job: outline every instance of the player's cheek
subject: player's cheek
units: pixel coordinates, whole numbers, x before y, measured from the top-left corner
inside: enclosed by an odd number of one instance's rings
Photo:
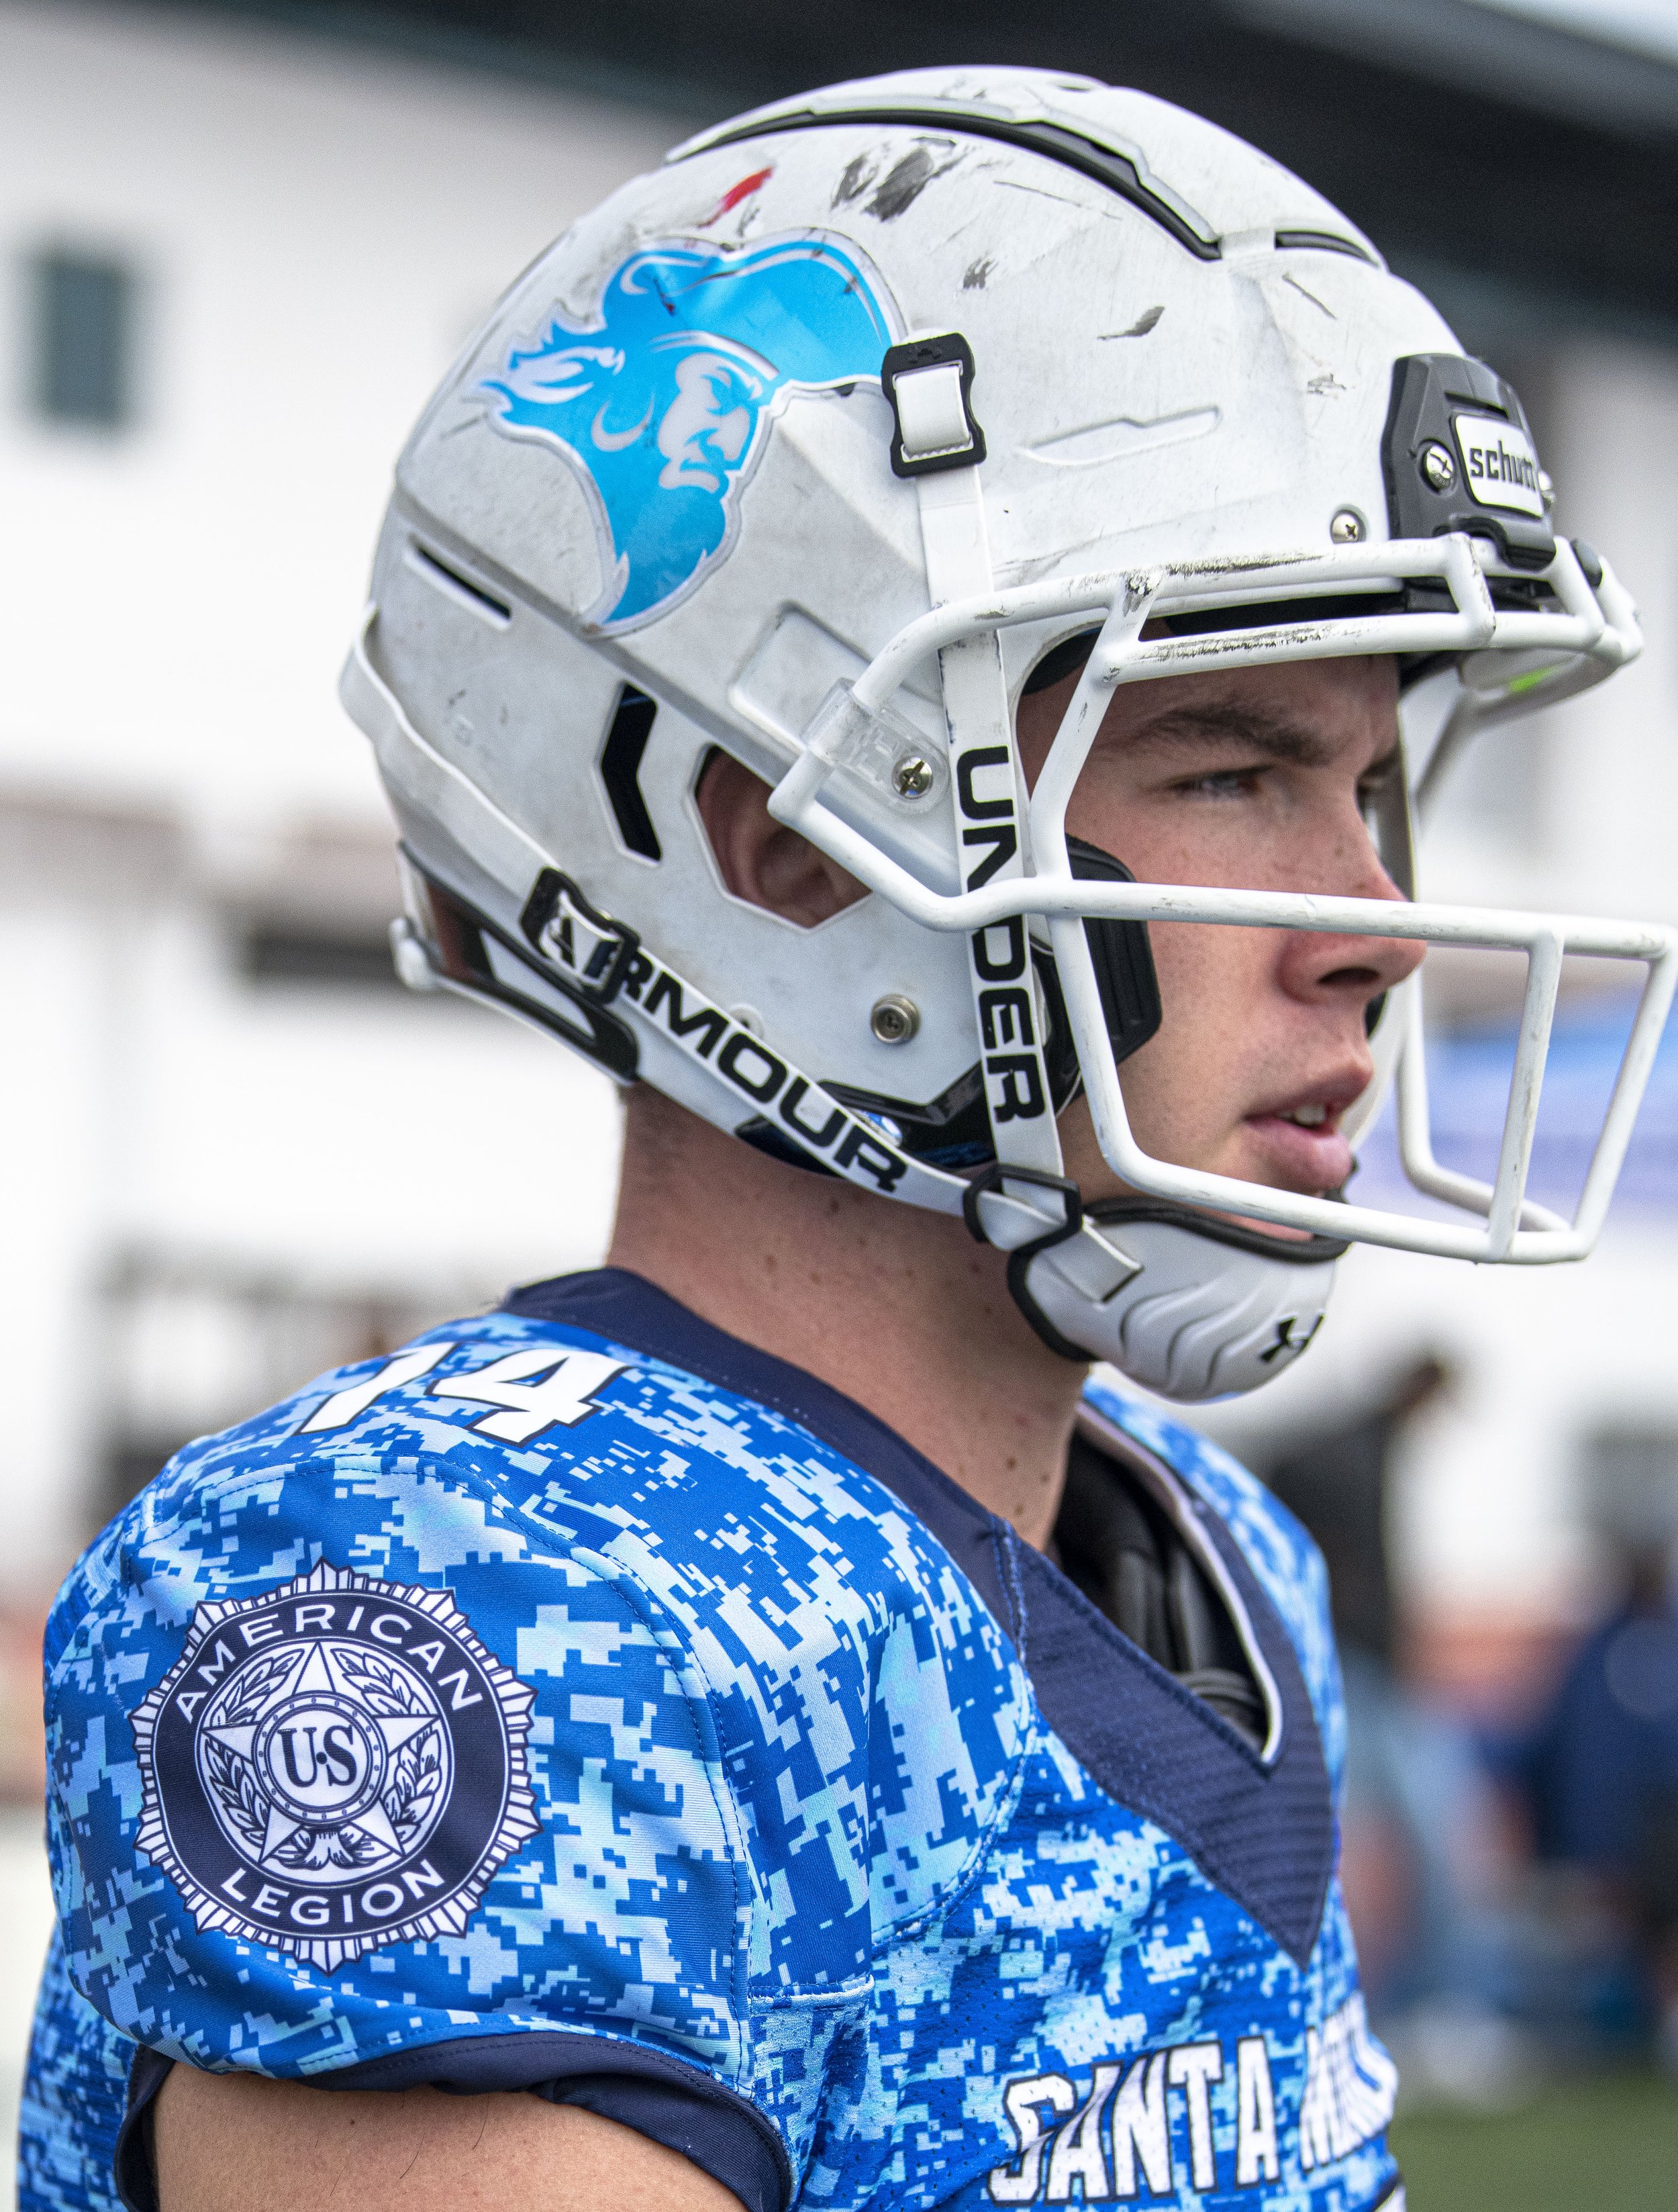
[[[1118,819],[1122,824],[1104,848],[1116,853],[1141,880],[1177,884],[1259,890],[1298,888],[1300,863],[1314,853],[1321,864],[1320,839],[1309,835],[1269,791],[1237,797],[1175,793],[1133,805]]]
[[[1210,1149],[1221,1145],[1243,1117],[1249,1085],[1249,1064],[1265,1054],[1263,1008],[1273,1003],[1280,1014],[1273,933],[1189,923],[1153,922],[1150,933],[1161,995],[1162,1023],[1157,1036],[1124,1063],[1119,1079],[1134,1131],[1144,1149],[1182,1165],[1205,1164]]]

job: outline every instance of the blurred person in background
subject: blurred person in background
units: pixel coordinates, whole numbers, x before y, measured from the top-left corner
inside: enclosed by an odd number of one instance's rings
[[[1412,1361],[1371,1407],[1272,1462],[1267,1473],[1270,1486],[1304,1522],[1323,1553],[1343,1669],[1369,1664],[1389,1678],[1396,1671],[1400,1635],[1389,1549],[1389,1519],[1395,1460],[1414,1422],[1450,1394],[1458,1381],[1452,1364],[1431,1351]]]
[[[1462,1387],[1456,1363],[1432,1350],[1410,1360],[1371,1405],[1268,1466],[1267,1482],[1309,1528],[1324,1555],[1345,1691],[1347,1742],[1341,1870],[1372,2014],[1399,2054],[1412,2092],[1473,2103],[1498,2102],[1522,2077],[1523,2051],[1500,2012],[1505,1942],[1497,1903],[1501,1851],[1497,1807],[1471,1729],[1410,1680],[1407,1629],[1392,1571],[1389,1544],[1395,1474],[1416,1428]]]
[[[499,2212],[1022,2204],[1112,2199],[1398,2212],[1391,2060],[1370,2033],[1335,1867],[1341,1711],[1321,1559],[1293,1517],[1226,1457],[1091,1365],[1188,1403],[1258,1387],[1309,1347],[1350,1237],[1494,1261],[1527,1229],[1517,1180],[1445,1229],[1341,1197],[1396,1047],[1383,1012],[1452,915],[1414,902],[1401,696],[1423,671],[1453,678],[1452,738],[1611,672],[1638,643],[1612,570],[1559,538],[1520,402],[1328,203],[1235,139],[1156,100],[1048,73],[933,70],[831,89],[709,131],[581,222],[520,279],[427,410],[404,457],[344,696],[374,742],[404,838],[403,975],[508,1007],[607,1067],[627,1089],[625,1164],[610,1266],[535,1285],[187,1448],[84,1554],[49,1624],[47,1703],[59,1934],[44,1980],[24,2124],[25,2212],[495,2204]],[[543,1129],[494,1127],[439,1141],[540,1146]],[[1628,958],[1669,948],[1661,932],[1607,925]]]
[[[1652,2045],[1667,2069],[1678,2078],[1678,1589],[1675,1586],[1676,1481],[1633,1495],[1602,1495],[1593,1501],[1614,1599],[1606,1616],[1572,1653],[1553,1691],[1529,1729],[1494,1746],[1495,1765],[1518,1799],[1538,1867],[1547,1877],[1547,1911],[1573,1920],[1585,1940],[1558,2024],[1610,2047],[1621,2039]]]

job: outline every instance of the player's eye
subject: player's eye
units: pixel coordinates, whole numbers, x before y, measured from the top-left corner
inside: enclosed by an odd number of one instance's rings
[[[1254,795],[1258,791],[1264,771],[1261,766],[1220,770],[1181,779],[1171,788],[1186,795],[1222,799],[1240,799]]]

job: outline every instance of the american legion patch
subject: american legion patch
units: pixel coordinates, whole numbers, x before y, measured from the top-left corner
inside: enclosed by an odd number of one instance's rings
[[[251,1601],[200,1603],[181,1656],[132,1717],[143,1793],[138,1846],[175,1881],[201,1930],[216,1929],[296,1955],[329,1971],[380,1946],[463,1932],[492,1877],[518,1845],[538,1830],[524,1753],[532,1695],[474,1636],[450,1593],[379,1581],[321,1563],[310,1573]]]

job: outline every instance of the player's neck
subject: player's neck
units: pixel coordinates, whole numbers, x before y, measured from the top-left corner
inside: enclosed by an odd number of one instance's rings
[[[838,1180],[801,1172],[765,1158],[641,1085],[629,1093],[622,1187],[610,1262],[642,1274],[711,1323],[813,1374],[864,1404],[1034,1544],[1045,1542],[1057,1509],[1067,1445],[1085,1370],[1048,1351],[1021,1317],[1006,1291],[1001,1256],[973,1243],[961,1222],[875,1197]]]

